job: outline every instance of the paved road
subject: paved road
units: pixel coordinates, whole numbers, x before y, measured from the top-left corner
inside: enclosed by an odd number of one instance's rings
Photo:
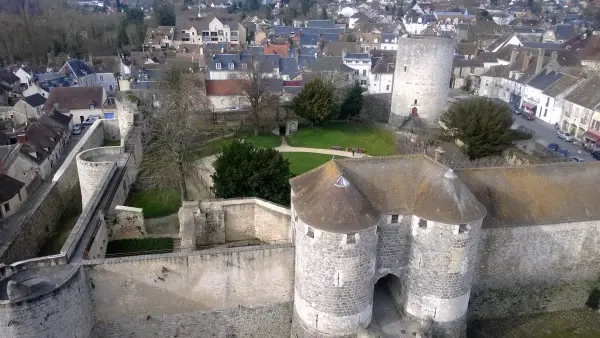
[[[553,126],[549,125],[541,120],[537,119],[533,121],[529,121],[524,119],[519,116],[515,116],[515,124],[526,127],[534,131],[539,140],[540,143],[546,146],[550,143],[557,143],[559,147],[568,151],[568,157],[575,156],[580,156],[588,161],[594,161],[593,157],[587,152],[576,142],[575,144],[561,140],[556,137],[556,131]],[[581,151],[581,155],[577,155],[577,151]]]

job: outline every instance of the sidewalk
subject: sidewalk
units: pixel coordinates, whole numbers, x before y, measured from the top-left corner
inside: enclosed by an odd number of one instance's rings
[[[354,153],[354,154],[350,151],[346,151],[330,149],[313,148],[303,147],[293,147],[288,145],[284,137],[282,137],[282,142],[280,146],[275,148],[274,149],[280,152],[291,152],[314,153],[332,155],[351,158],[357,158],[368,157],[368,155],[360,153]]]

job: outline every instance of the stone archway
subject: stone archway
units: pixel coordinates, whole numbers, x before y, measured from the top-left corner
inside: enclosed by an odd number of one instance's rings
[[[371,323],[367,329],[368,333],[373,333],[373,336],[386,337],[415,337],[419,331],[418,323],[413,322],[409,319],[402,315],[402,305],[401,301],[402,295],[402,284],[400,278],[392,274],[387,274],[377,280],[374,286],[373,312]]]
[[[417,107],[413,107],[411,111],[411,116],[414,117],[418,117],[418,109]]]

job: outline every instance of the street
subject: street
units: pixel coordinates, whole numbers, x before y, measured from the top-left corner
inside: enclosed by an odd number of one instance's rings
[[[575,141],[575,144],[563,141],[563,140],[556,137],[557,130],[555,130],[553,126],[549,125],[541,120],[537,119],[533,121],[529,121],[521,117],[522,116],[513,115],[515,119],[515,124],[528,128],[534,131],[539,143],[545,146],[551,143],[557,143],[561,149],[566,149],[568,152],[568,159],[575,155],[583,158],[587,161],[595,161],[595,159],[586,151],[580,146],[578,141]],[[581,150],[581,155],[576,154]]]

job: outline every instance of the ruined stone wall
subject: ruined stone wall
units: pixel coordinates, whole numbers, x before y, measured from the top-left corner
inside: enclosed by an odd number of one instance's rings
[[[102,126],[102,120],[97,120],[88,131],[78,142],[50,181],[43,183],[39,188],[29,199],[16,214],[0,222],[0,262],[9,263],[36,257],[46,240],[52,236],[56,230],[57,223],[79,185],[76,156],[79,152],[102,145],[104,141],[104,134]]]
[[[493,228],[484,230],[479,241],[475,277],[472,291],[470,312],[474,318],[486,318],[510,316],[518,314],[547,311],[565,310],[584,306],[590,291],[600,276],[600,221],[586,221],[551,225]]]
[[[175,327],[188,331],[203,325],[214,329],[216,324],[226,321],[226,317],[215,319],[216,313],[207,315],[204,311],[211,312],[225,310],[222,314],[226,316],[239,307],[259,308],[292,301],[294,277],[294,248],[291,244],[206,250],[189,253],[176,253],[160,255],[140,256],[89,261],[85,263],[85,271],[89,281],[92,295],[92,310],[97,324],[118,338],[131,330],[146,332],[156,326],[156,320],[165,320],[164,331],[157,335],[165,338]],[[244,321],[247,316],[241,315],[230,319],[229,325],[243,330],[242,326],[251,324]],[[285,316],[285,323],[289,324],[291,317]],[[189,318],[179,323],[178,318]],[[189,317],[196,317],[196,322]]]
[[[141,238],[145,237],[146,233],[144,222],[143,209],[118,205],[115,208],[115,221],[108,226],[108,238],[111,240],[115,240],[137,238]]]
[[[90,295],[84,274],[80,268],[64,268],[69,270],[65,280],[59,285],[37,296],[30,297],[23,301],[11,302],[0,299],[0,338],[16,338],[59,337],[88,338],[93,326]]]

